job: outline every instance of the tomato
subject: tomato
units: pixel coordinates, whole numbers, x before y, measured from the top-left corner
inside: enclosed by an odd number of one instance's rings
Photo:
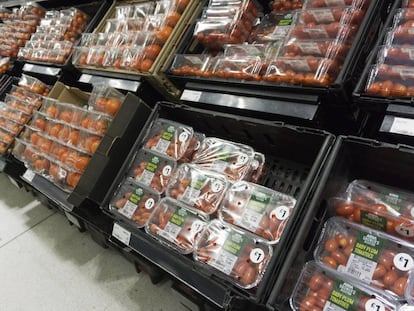
[[[83,171],[85,170],[90,161],[90,158],[82,156],[81,157],[77,157],[79,158],[75,161],[75,165],[74,165],[76,169]]]
[[[389,287],[394,284],[397,280],[398,278],[398,274],[394,271],[390,270],[385,274],[383,278],[383,282],[385,286]]]
[[[323,263],[332,268],[336,269],[338,264],[337,263],[332,257],[328,256],[324,256],[322,260]]]
[[[140,70],[143,72],[148,72],[151,68],[153,64],[153,61],[149,59],[145,59],[141,62],[140,66]]]
[[[43,131],[45,131],[46,127],[46,121],[42,119],[36,119],[35,123],[35,127]]]
[[[161,43],[165,43],[167,41],[173,30],[173,28],[167,25],[167,26],[162,27],[161,29],[156,32],[156,36],[157,38]]]
[[[173,11],[166,17],[165,22],[168,26],[173,27],[177,24],[181,17],[181,14],[177,12]]]
[[[302,301],[300,305],[300,310],[303,311],[309,311],[313,309],[316,304],[316,299],[312,297],[306,296]]]
[[[393,292],[400,296],[404,296],[405,290],[407,286],[407,278],[405,277],[399,277],[394,283],[391,289]],[[384,277],[384,281],[385,283],[385,279]]]
[[[373,278],[374,280],[382,278],[385,274],[386,274],[387,270],[384,265],[380,264],[379,263],[375,269],[373,276]]]
[[[143,53],[144,57],[150,59],[154,61],[157,57],[159,54],[161,50],[161,48],[159,45],[153,44],[155,45],[150,45],[145,47],[143,51]]]
[[[121,105],[120,101],[118,99],[112,98],[108,98],[105,105],[105,111],[112,116],[116,116],[115,115],[118,111]]]
[[[333,252],[336,251],[339,246],[337,241],[335,240],[337,239],[332,238],[330,239],[328,239],[325,243],[325,250],[329,252]]]
[[[331,253],[331,255],[332,259],[336,261],[338,264],[346,266],[348,259],[341,251],[337,250]]]
[[[322,275],[318,274],[316,274],[312,276],[309,282],[309,288],[315,291],[319,290],[323,285],[325,281],[325,279]]]
[[[190,1],[191,0],[176,0],[176,3],[177,11],[182,12],[185,10],[188,5]]]

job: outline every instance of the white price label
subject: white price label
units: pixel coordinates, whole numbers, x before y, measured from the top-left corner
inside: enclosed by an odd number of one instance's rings
[[[413,237],[414,235],[414,228],[412,227],[408,227],[403,225],[399,225],[395,227],[395,231],[400,235],[406,237]]]
[[[396,117],[394,120],[390,130],[391,133],[401,134],[410,136],[414,136],[414,119],[409,119]]]
[[[80,224],[77,218],[69,213],[65,211],[65,214],[68,220],[77,227],[80,228],[81,228]]]
[[[153,198],[149,198],[145,203],[145,208],[149,210],[153,208],[155,204],[155,200]]]
[[[126,245],[129,245],[130,240],[131,236],[131,233],[127,230],[120,226],[119,224],[115,223],[114,224],[112,234],[113,238],[114,237]]]
[[[35,176],[35,174],[32,170],[28,169],[27,169],[23,175],[23,178],[27,180],[28,182],[32,182]]]
[[[409,254],[405,253],[399,253],[395,256],[394,257],[393,262],[395,267],[400,270],[403,271],[407,271],[411,270],[414,266],[414,261],[412,257]]]
[[[181,96],[181,100],[183,100],[197,102],[200,100],[202,93],[201,91],[185,90],[184,90]]]
[[[383,303],[376,299],[372,298],[373,299],[369,299],[365,304],[365,310],[368,311],[385,311],[385,307],[383,304]]]
[[[285,206],[280,206],[276,208],[270,213],[270,218],[274,218],[274,217],[279,220],[284,220],[288,218],[290,214],[289,208]]]
[[[262,249],[258,248],[254,248],[250,253],[250,257],[249,255],[251,262],[252,262],[256,264],[262,262],[264,258],[264,251]]]
[[[214,181],[211,188],[212,192],[216,193],[222,191],[224,187],[224,183],[222,181],[218,180]]]
[[[240,154],[237,158],[237,164],[240,165],[245,165],[248,161],[249,159],[248,155],[244,154]]]
[[[169,165],[167,165],[163,168],[162,173],[164,176],[168,176],[170,175],[172,171],[172,167]]]
[[[179,136],[179,141],[182,142],[186,142],[188,140],[189,136],[190,135],[186,132],[182,132]]]

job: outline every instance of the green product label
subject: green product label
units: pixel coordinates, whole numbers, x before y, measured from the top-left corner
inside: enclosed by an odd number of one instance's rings
[[[293,15],[288,13],[289,14],[285,14],[279,22],[278,25],[281,26],[290,26],[293,20]]]
[[[371,228],[386,232],[387,219],[384,217],[365,211],[361,210],[361,224],[365,225]]]
[[[340,280],[336,280],[334,284],[333,289],[328,299],[330,302],[346,310],[354,310],[356,307],[361,295],[361,292],[351,284],[344,282]]]
[[[231,232],[227,238],[223,245],[223,249],[232,254],[236,256],[240,255],[244,247],[244,245],[246,241],[246,237],[243,235],[239,233],[235,232]]]
[[[171,217],[169,221],[170,222],[180,227],[182,227],[187,217],[190,216],[190,213],[186,210],[182,208],[178,207],[177,206],[177,210],[175,212]]]
[[[397,194],[391,193],[381,193],[380,196],[381,196],[381,200],[385,203],[390,207],[396,211],[399,212],[401,211],[401,207],[402,203],[404,200],[404,198]]]
[[[155,156],[151,158],[151,159],[147,164],[145,169],[148,171],[155,173],[159,165],[160,161],[158,157]]]
[[[352,252],[355,254],[368,259],[378,263],[379,255],[384,246],[384,240],[369,233],[359,232],[357,238],[356,243]]]
[[[204,185],[207,178],[199,176],[201,177],[197,178],[194,178],[196,179],[192,180],[189,186],[194,189],[196,190],[200,190],[203,186]]]
[[[171,141],[174,136],[176,129],[174,126],[171,125],[164,129],[164,130],[161,135],[161,139],[169,141]]]
[[[144,193],[144,191],[143,189],[138,187],[134,190],[129,199],[129,201],[135,204],[136,205],[138,205],[141,200]]]
[[[248,204],[247,208],[256,212],[260,214],[263,214],[267,207],[270,201],[271,197],[263,193],[257,192],[254,194],[252,194]]]

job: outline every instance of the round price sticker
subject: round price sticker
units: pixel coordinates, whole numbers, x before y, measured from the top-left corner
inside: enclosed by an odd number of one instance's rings
[[[237,165],[244,165],[248,162],[249,158],[246,154],[240,154],[237,158]]]
[[[150,210],[151,209],[154,207],[155,201],[153,198],[149,198],[145,203],[145,205],[144,205],[146,209]]]
[[[374,298],[367,300],[367,302],[365,304],[365,310],[368,311],[385,311],[385,307],[382,302]]]
[[[216,193],[222,191],[224,187],[224,183],[221,181],[217,180],[215,181],[214,181],[211,187],[212,192]]]
[[[186,142],[188,140],[189,136],[190,135],[186,132],[182,132],[179,136],[179,141],[182,142]]]
[[[400,226],[395,227],[396,232],[401,235],[405,237],[413,237],[414,235],[414,229],[413,227],[409,227],[402,225],[398,225]]]
[[[275,218],[279,220],[284,220],[288,218],[290,214],[289,208],[285,206],[280,206],[276,208],[269,214],[270,218]]]
[[[262,249],[258,248],[255,248],[251,250],[250,254],[249,258],[250,257],[251,262],[256,263],[256,264],[262,262],[264,258],[264,251]]]
[[[163,168],[162,173],[164,176],[169,176],[171,174],[172,168],[170,165],[167,165]]]
[[[414,261],[412,257],[409,254],[405,253],[398,253],[393,259],[393,263],[396,268],[402,271],[407,271],[411,270],[414,266]]]

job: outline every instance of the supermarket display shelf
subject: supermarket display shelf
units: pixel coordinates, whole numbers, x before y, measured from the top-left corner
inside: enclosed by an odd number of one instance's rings
[[[357,34],[353,45],[335,82],[329,87],[314,87],[277,84],[262,82],[243,81],[231,79],[208,78],[188,76],[178,76],[169,72],[172,62],[165,65],[164,70],[169,78],[180,87],[185,90],[180,99],[199,102],[200,106],[206,104],[210,105],[214,109],[221,109],[225,107],[237,108],[230,111],[239,114],[247,114],[252,112],[261,112],[266,104],[270,113],[280,117],[287,116],[291,118],[287,120],[300,119],[314,121],[309,124],[319,124],[327,115],[325,110],[331,110],[345,106],[352,106],[352,100],[349,95],[357,81],[355,77],[364,69],[365,61],[377,37],[377,33],[387,11],[389,1],[371,1],[369,8]],[[188,31],[177,51],[182,54],[190,54],[201,49],[193,37],[194,25]],[[250,100],[249,96],[264,100],[264,105],[259,105],[254,101]],[[231,97],[225,96],[233,95],[241,98],[238,102]],[[273,102],[268,102],[270,96]],[[260,117],[266,117],[263,112]],[[352,117],[352,112],[347,113]],[[320,112],[322,106],[324,111]],[[271,108],[269,106],[276,106]]]
[[[334,215],[334,212],[329,210],[327,200],[335,196],[341,191],[345,190],[349,183],[355,179],[363,179],[413,191],[414,177],[411,171],[414,164],[414,147],[396,145],[365,138],[346,136],[340,136],[333,147],[313,196],[306,206],[305,218],[313,218],[313,222],[303,224],[300,228],[286,258],[286,263],[282,269],[288,277],[284,279],[278,279],[274,285],[267,304],[269,310],[278,310],[288,307],[288,301],[294,285],[305,262],[312,259],[313,253],[322,225],[327,218]]]
[[[224,280],[220,275],[201,265],[197,264],[187,256],[181,255],[173,250],[155,242],[151,237],[121,219],[112,215],[116,223],[115,228],[121,226],[121,230],[128,237],[123,242],[151,262],[167,271],[172,277],[180,280],[218,306],[228,308],[228,304],[239,303],[243,306],[248,303],[259,304],[264,302],[269,290],[268,284],[272,283],[275,278],[279,277],[279,270],[296,230],[296,226],[303,221],[311,221],[302,217],[303,211],[303,204],[309,195],[334,140],[333,136],[326,132],[319,130],[285,125],[280,123],[236,116],[218,112],[212,112],[183,105],[176,105],[168,103],[161,103],[155,107],[149,123],[159,117],[165,118],[191,126],[196,130],[210,136],[233,140],[250,145],[257,150],[264,153],[266,157],[267,169],[263,182],[265,186],[297,197],[297,203],[293,213],[278,244],[274,247],[274,253],[262,281],[255,290],[242,290]],[[106,210],[113,193],[122,179],[136,150],[141,146],[143,137],[139,137],[126,160],[123,164],[102,206]],[[281,144],[286,148],[280,148]]]

